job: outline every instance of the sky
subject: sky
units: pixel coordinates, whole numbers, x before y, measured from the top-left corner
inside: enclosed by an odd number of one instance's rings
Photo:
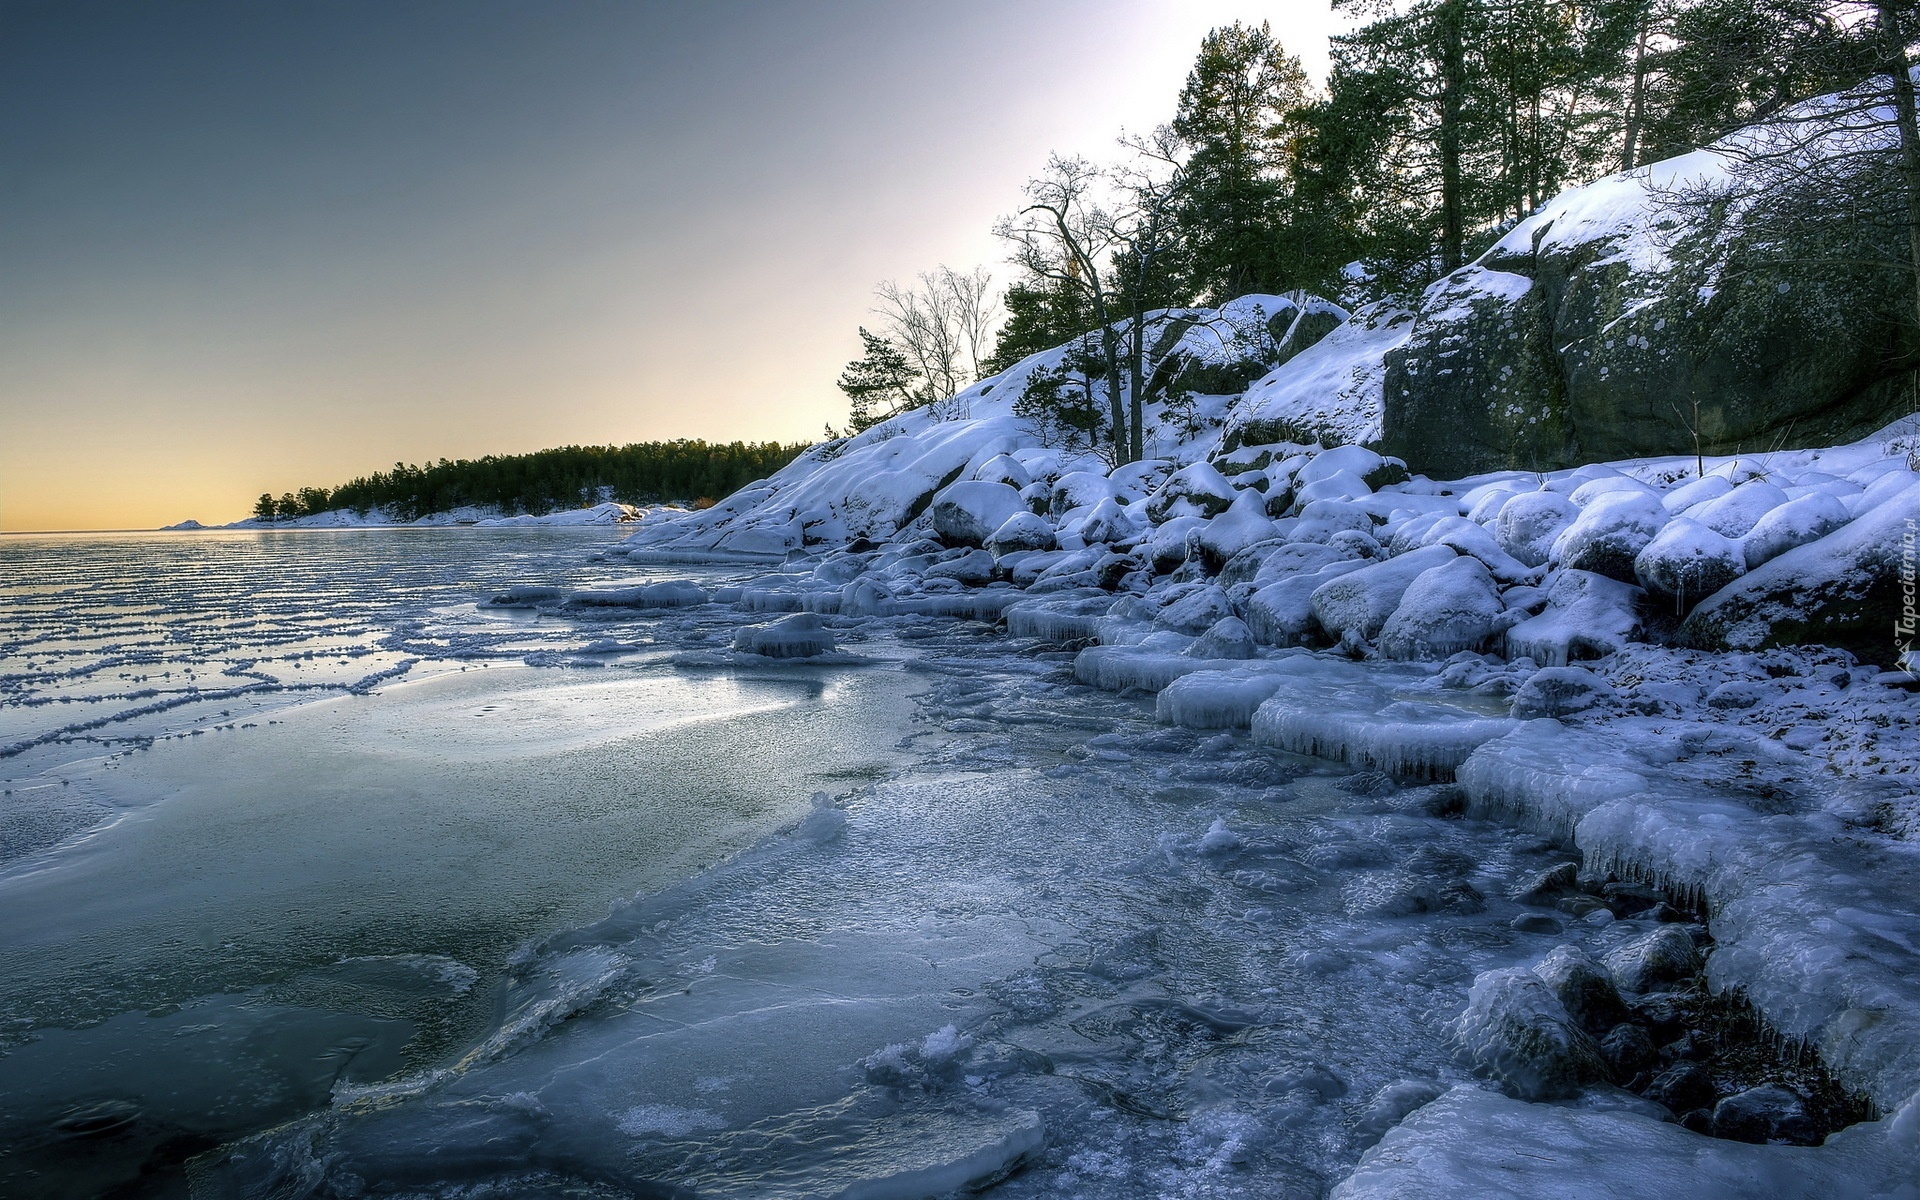
[[[833,379],[857,352],[877,284],[945,264],[1009,274],[990,228],[1052,151],[1111,156],[1116,135],[1166,121],[1204,32],[1235,20],[1266,21],[1318,79],[1334,19],[1323,0],[1006,0],[645,3],[640,0],[243,0],[233,3],[0,0],[0,531],[147,528],[191,517],[211,524],[244,517],[258,494],[334,484],[396,463],[669,438],[807,441],[846,415]]]

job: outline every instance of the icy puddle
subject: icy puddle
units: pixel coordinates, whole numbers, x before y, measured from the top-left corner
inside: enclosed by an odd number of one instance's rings
[[[139,1168],[300,1114],[344,1081],[377,1080],[436,1059],[485,1028],[491,981],[526,937],[603,915],[610,897],[661,887],[801,815],[809,789],[895,758],[910,681],[897,672],[793,670],[774,677],[687,675],[653,664],[591,673],[491,667],[284,712],[273,724],[169,744],[80,780],[127,814],[76,843],[18,864],[0,880],[0,1008],[9,1018],[0,1128],[0,1193],[80,1195]]]
[[[903,618],[866,651],[917,653],[904,677],[920,690],[912,763],[897,775],[817,806],[797,827],[722,865],[515,954],[488,1028],[434,1067],[379,1084],[340,1086],[328,1111],[194,1160],[195,1195],[346,1195],[365,1185],[415,1196],[937,1196],[967,1185],[1003,1196],[1318,1196],[1403,1109],[1461,1079],[1448,1029],[1476,972],[1534,958],[1558,942],[1625,937],[1634,921],[1545,935],[1514,932],[1506,884],[1552,860],[1534,839],[1449,814],[1446,789],[1409,789],[1225,735],[1210,737],[1154,724],[1150,707],[1072,684],[1063,655],[1022,655],[980,627]]]

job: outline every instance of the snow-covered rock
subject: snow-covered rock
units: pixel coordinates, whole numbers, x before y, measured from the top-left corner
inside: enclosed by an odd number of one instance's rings
[[[1679,613],[1733,581],[1746,571],[1743,547],[1708,525],[1683,516],[1672,521],[1637,554],[1633,570],[1640,584],[1649,594],[1671,604]]]
[[[1310,604],[1315,617],[1328,635],[1337,640],[1350,632],[1369,641],[1377,637],[1413,582],[1428,570],[1453,560],[1458,556],[1448,547],[1433,545],[1368,566],[1325,583],[1311,595]]]
[[[1548,561],[1557,538],[1580,514],[1580,510],[1567,498],[1554,492],[1542,490],[1514,495],[1501,504],[1494,526],[1495,538],[1501,549],[1517,560],[1529,566],[1540,566]]]
[[[1753,569],[1791,549],[1817,540],[1845,525],[1852,518],[1845,504],[1830,491],[1816,490],[1777,506],[1761,516],[1742,542],[1747,568]]]
[[[1122,505],[1111,497],[1100,501],[1077,529],[1078,535],[1087,545],[1128,543],[1140,534],[1143,522],[1135,517],[1132,507]]]
[[[1055,530],[1046,519],[1027,511],[1020,511],[1009,516],[984,542],[985,548],[998,558],[1024,551],[1046,551],[1056,548]]]
[[[1526,1100],[1547,1100],[1570,1096],[1586,1084],[1604,1078],[1607,1072],[1596,1045],[1569,1013],[1546,980],[1524,967],[1485,972],[1476,978],[1469,993],[1467,1010],[1456,1023],[1456,1033],[1471,1064],[1495,1080],[1509,1095]]]
[[[931,519],[934,532],[951,544],[981,546],[1011,519],[1018,515],[1032,515],[1017,490],[1007,484],[982,481],[964,481],[948,486],[935,495],[932,502]]]
[[[1226,510],[1235,500],[1237,493],[1227,479],[1209,463],[1198,462],[1174,472],[1147,498],[1145,511],[1150,520],[1161,523],[1177,517],[1193,517],[1210,518]]]
[[[1730,539],[1744,537],[1765,514],[1787,502],[1788,498],[1781,489],[1761,479],[1749,479],[1716,498],[1693,505],[1683,512],[1686,517]]]
[[[1266,515],[1264,499],[1258,491],[1246,490],[1239,493],[1227,510],[1206,523],[1197,538],[1205,562],[1216,571],[1238,552],[1258,543],[1271,540],[1277,535],[1277,526]]]
[[[832,653],[836,648],[836,640],[819,615],[811,613],[797,613],[767,626],[741,628],[736,635],[732,646],[737,652],[775,659],[804,659]]]
[[[1752,650],[1770,646],[1821,643],[1845,648],[1864,661],[1888,665],[1914,640],[1912,619],[1902,613],[1911,603],[1911,592],[1902,592],[1902,571],[1912,572],[1916,527],[1920,527],[1920,483],[1907,488],[1829,535],[1784,552],[1699,603],[1677,635],[1683,644],[1708,649]]]
[[[1642,487],[1630,490],[1604,492],[1594,497],[1554,542],[1549,560],[1561,568],[1592,572],[1625,582],[1635,582],[1635,557],[1657,536],[1668,520],[1668,515],[1656,495]]]
[[[1379,649],[1390,658],[1441,660],[1461,651],[1482,648],[1498,633],[1504,608],[1490,572],[1476,558],[1461,556],[1426,570],[1411,581],[1391,615],[1379,631]]]
[[[1558,572],[1547,587],[1544,610],[1508,630],[1506,640],[1509,658],[1526,657],[1544,665],[1563,666],[1578,660],[1599,658],[1625,647],[1642,629],[1639,611],[1645,594],[1640,588],[1589,571],[1570,569]]]

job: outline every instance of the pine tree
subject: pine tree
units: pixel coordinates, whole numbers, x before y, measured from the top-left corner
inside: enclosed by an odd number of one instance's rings
[[[1178,213],[1188,251],[1189,290],[1215,304],[1248,292],[1281,290],[1296,285],[1297,269],[1286,250],[1287,166],[1303,126],[1297,114],[1311,99],[1308,79],[1298,59],[1286,53],[1265,22],[1256,28],[1237,23],[1209,32],[1180,94],[1171,130],[1191,148],[1184,166]]]
[[[864,348],[862,357],[849,363],[838,378],[837,385],[849,398],[850,426],[857,433],[898,412],[914,406],[918,398],[914,387],[922,378],[898,347],[889,340],[860,327],[858,333]]]
[[[273,496],[269,493],[263,493],[257,500],[252,512],[253,519],[271,522],[277,518],[277,508]]]
[[[987,375],[1003,371],[1032,354],[1053,348],[1086,331],[1092,321],[1085,300],[1077,290],[1049,280],[1035,278],[1009,285],[1003,301],[1008,316],[998,333],[993,352],[982,368]]]

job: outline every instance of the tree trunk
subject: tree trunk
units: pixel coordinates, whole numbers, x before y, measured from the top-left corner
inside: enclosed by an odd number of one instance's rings
[[[1144,309],[1142,303],[1136,298],[1131,317],[1128,351],[1130,430],[1129,450],[1132,462],[1145,458],[1144,443]]]
[[[1907,53],[1906,32],[1899,19],[1899,10],[1894,0],[1879,0],[1877,7],[1881,34],[1886,41],[1887,68],[1892,75],[1894,105],[1900,145],[1900,171],[1905,193],[1910,261],[1912,269],[1916,327],[1920,329],[1920,120],[1915,117],[1916,94]]]
[[[1633,170],[1638,164],[1639,141],[1644,123],[1644,114],[1646,79],[1646,55],[1650,18],[1650,5],[1642,5],[1637,23],[1636,40],[1631,90],[1623,137],[1622,170]]]
[[[1464,224],[1462,195],[1462,130],[1465,78],[1465,58],[1463,42],[1463,0],[1447,0],[1437,12],[1441,83],[1438,140],[1441,181],[1441,264],[1443,272],[1452,272],[1464,262]]]
[[[1133,461],[1128,454],[1126,413],[1123,398],[1124,387],[1121,370],[1121,349],[1119,336],[1114,328],[1104,301],[1096,303],[1096,315],[1101,324],[1102,347],[1108,396],[1115,467]]]

